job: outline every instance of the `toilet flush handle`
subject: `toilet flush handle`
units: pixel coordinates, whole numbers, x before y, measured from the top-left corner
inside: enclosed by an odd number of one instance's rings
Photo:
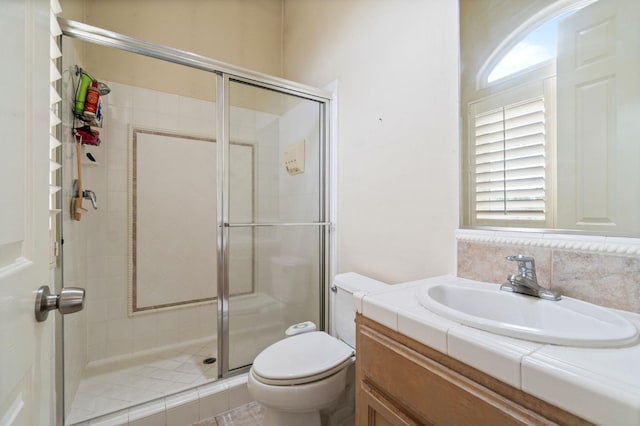
[[[310,321],[306,321],[290,326],[284,333],[288,336],[293,336],[299,334],[315,331],[317,330],[316,324]]]

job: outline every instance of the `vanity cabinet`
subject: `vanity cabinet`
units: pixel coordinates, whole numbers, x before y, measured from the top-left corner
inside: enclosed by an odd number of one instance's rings
[[[417,342],[358,314],[356,320],[357,331],[356,384],[356,422],[358,426],[389,425],[546,425],[558,424],[581,425],[589,423],[571,414],[497,380],[444,354]]]

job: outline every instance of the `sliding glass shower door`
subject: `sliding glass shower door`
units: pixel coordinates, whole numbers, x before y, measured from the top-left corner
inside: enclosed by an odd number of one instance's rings
[[[221,237],[224,249],[220,256],[220,269],[225,276],[220,280],[219,320],[222,351],[227,347],[226,365],[221,365],[223,375],[250,365],[257,354],[267,346],[285,337],[285,331],[290,325],[309,320],[322,327],[323,285],[326,275],[325,248],[328,229],[325,197],[326,155],[324,118],[325,102],[226,77],[219,77],[227,95],[221,113],[228,132],[222,132],[222,156],[227,162],[222,168],[227,184],[223,188],[222,228]]]
[[[208,58],[72,21],[59,20],[64,33],[63,78],[63,206],[79,195],[80,173],[84,178],[84,189],[98,196],[86,201],[82,221],[72,220],[65,208],[59,236],[64,236],[62,281],[55,284],[58,293],[63,286],[88,286],[86,311],[63,318],[62,356],[57,357],[57,368],[63,373],[56,392],[63,397],[58,408],[68,424],[84,422],[248,370],[256,355],[267,346],[285,337],[287,326],[304,321],[314,321],[320,329],[326,329],[329,269],[328,109],[330,94],[323,90],[233,66]],[[77,139],[88,130],[76,112],[76,90],[85,66],[111,91],[102,95],[101,141]],[[154,73],[143,72],[152,65]]]

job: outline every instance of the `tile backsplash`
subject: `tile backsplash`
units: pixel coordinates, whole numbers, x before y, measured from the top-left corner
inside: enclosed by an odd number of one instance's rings
[[[508,275],[516,273],[517,269],[515,263],[505,260],[507,255],[524,254],[535,258],[538,281],[541,286],[554,289],[564,295],[607,307],[640,313],[640,240],[615,238],[575,236],[555,234],[538,234],[492,231],[460,230],[456,233],[457,245],[457,275],[464,278],[501,284],[505,282]]]

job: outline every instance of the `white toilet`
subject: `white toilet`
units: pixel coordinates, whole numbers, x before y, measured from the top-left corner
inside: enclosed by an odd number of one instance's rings
[[[336,337],[320,331],[313,331],[295,335],[275,343],[264,350],[255,358],[248,377],[248,390],[253,399],[265,407],[264,426],[321,426],[320,411],[337,403],[342,396],[349,380],[353,380],[353,365],[355,358],[355,316],[352,294],[359,291],[372,292],[386,288],[387,284],[353,273],[336,275],[334,282],[334,295],[331,308]]]

